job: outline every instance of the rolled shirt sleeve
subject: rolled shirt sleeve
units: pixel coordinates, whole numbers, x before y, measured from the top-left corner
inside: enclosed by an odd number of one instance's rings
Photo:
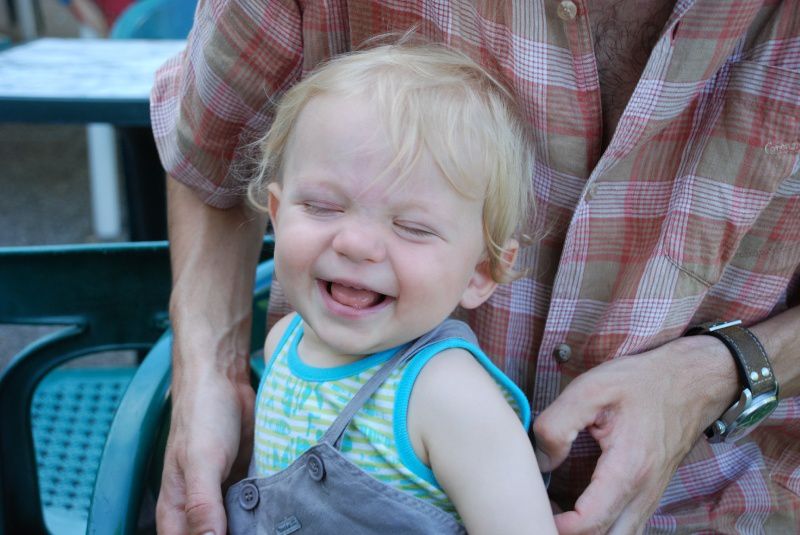
[[[278,95],[300,77],[303,66],[302,16],[299,6],[290,0],[264,2],[257,0],[200,0],[185,51],[165,63],[157,72],[151,96],[151,120],[155,140],[163,166],[168,174],[194,190],[203,201],[212,206],[225,209],[239,203],[254,162],[252,151],[247,148],[266,132],[271,120],[271,107]]]

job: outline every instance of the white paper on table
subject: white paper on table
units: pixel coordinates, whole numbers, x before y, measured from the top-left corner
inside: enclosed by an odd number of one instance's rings
[[[0,52],[0,98],[109,99],[148,99],[156,70],[168,59],[182,51],[185,46],[185,40],[71,39],[46,38],[41,39]]]

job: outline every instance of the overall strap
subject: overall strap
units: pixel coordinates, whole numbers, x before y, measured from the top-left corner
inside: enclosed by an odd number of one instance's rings
[[[389,360],[366,382],[345,407],[323,436],[320,441],[327,443],[338,449],[340,448],[344,432],[356,413],[360,410],[363,405],[378,389],[394,370],[408,361],[426,347],[441,340],[452,338],[462,338],[473,343],[477,343],[474,334],[464,323],[456,320],[447,319],[434,329],[399,351]]]

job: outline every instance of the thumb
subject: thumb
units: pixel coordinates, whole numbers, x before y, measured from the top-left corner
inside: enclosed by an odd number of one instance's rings
[[[186,471],[192,474],[191,479],[187,478],[185,514],[190,533],[201,535],[211,534],[218,535],[225,535],[227,528],[226,516],[221,493],[221,477],[207,466],[200,465],[198,469]]]
[[[596,425],[602,418],[608,401],[602,396],[596,394],[597,389],[591,388],[587,381],[580,381],[576,380],[571,383],[552,404],[545,409],[536,419],[533,424],[533,430],[535,441],[535,451],[540,470],[546,472],[554,470],[566,459],[571,447],[579,432],[592,425]]]

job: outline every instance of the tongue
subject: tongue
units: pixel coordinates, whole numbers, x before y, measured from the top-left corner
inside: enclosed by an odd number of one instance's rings
[[[341,304],[357,309],[363,309],[377,304],[381,298],[381,294],[370,290],[358,289],[346,286],[336,283],[331,283],[330,292],[334,300]]]

